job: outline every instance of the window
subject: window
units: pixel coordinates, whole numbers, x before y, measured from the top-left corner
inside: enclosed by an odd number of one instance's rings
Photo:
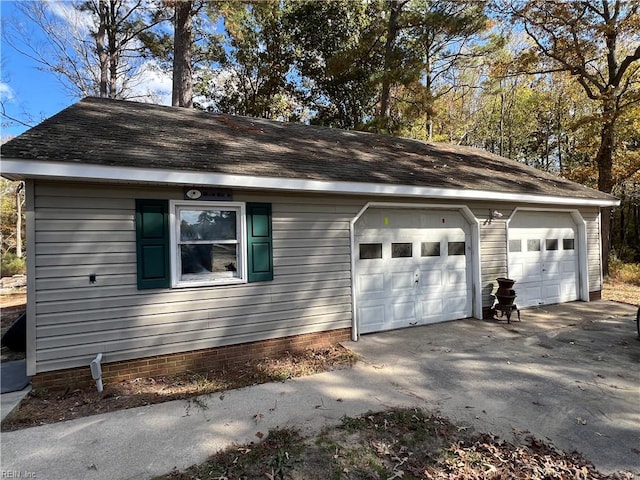
[[[553,251],[558,250],[559,246],[558,241],[558,239],[546,239],[545,242],[545,249],[548,251]]]
[[[382,259],[382,243],[368,243],[366,244],[359,244],[359,259]]]
[[[424,257],[440,256],[440,242],[421,242],[421,256]]]
[[[399,258],[412,257],[412,243],[392,243],[392,258]]]
[[[138,289],[143,289],[232,284],[236,283],[268,281],[273,279],[272,210],[270,203],[252,203],[175,201],[147,199],[136,199],[135,204],[136,210],[135,221],[136,237],[137,281]]]
[[[540,251],[541,247],[541,243],[539,239],[530,239],[528,240],[527,241],[527,251],[531,252],[534,251]]]
[[[568,239],[563,239],[563,250],[574,250],[574,239],[572,238]]]
[[[465,242],[448,242],[448,255],[452,256],[453,255],[465,255]]]
[[[245,267],[246,262],[244,225],[245,210],[243,204],[226,202],[172,202],[172,249],[176,249],[172,259],[173,265],[173,286],[180,286],[245,282],[246,278]]]
[[[521,252],[522,250],[522,241],[519,239],[515,240],[509,240],[509,251],[514,253]]]

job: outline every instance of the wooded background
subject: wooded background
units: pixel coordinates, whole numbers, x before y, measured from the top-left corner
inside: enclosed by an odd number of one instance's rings
[[[151,68],[173,78],[172,105],[179,107],[321,125],[479,147],[618,196],[622,202],[619,208],[603,213],[603,231],[610,236],[613,255],[627,262],[640,262],[640,2],[595,0],[564,2],[532,1],[324,0],[203,1],[95,0],[66,2],[29,1],[17,4],[29,24],[3,17],[3,39],[7,45],[38,61],[42,68],[58,77],[72,97],[96,96],[158,102],[159,92],[140,93],[141,74]],[[2,182],[2,253],[16,252],[16,184]],[[29,118],[8,118],[2,105],[3,122],[33,123]],[[48,42],[34,42],[33,28],[46,33]]]

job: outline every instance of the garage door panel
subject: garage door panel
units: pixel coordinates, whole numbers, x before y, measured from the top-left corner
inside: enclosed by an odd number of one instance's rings
[[[468,299],[466,295],[460,295],[456,296],[451,296],[446,299],[446,310],[453,312],[463,312],[466,310],[468,303]]]
[[[561,262],[561,271],[563,274],[567,274],[572,275],[575,273],[575,263],[576,265],[575,258],[574,260]]]
[[[395,272],[390,275],[391,281],[391,292],[402,292],[409,288],[413,288],[414,282],[414,271],[404,271],[402,272]]]
[[[412,323],[416,321],[416,308],[415,301],[412,299],[405,301],[397,301],[392,304],[391,309],[392,307],[393,323]]]
[[[358,276],[359,282],[359,293],[384,293],[384,275],[381,273],[372,273],[370,274],[362,274]]]
[[[419,290],[423,290],[427,287],[443,287],[443,274],[441,270],[428,270],[420,269],[420,277],[418,285]]]
[[[465,269],[449,269],[447,272],[447,286],[460,286],[464,287],[466,284],[466,279],[467,275]]]
[[[439,210],[410,211],[395,209],[373,209],[366,212],[356,224],[356,266],[357,296],[356,301],[359,325],[362,332],[370,332],[471,316],[472,308],[470,231],[469,224],[459,211]],[[369,318],[373,314],[383,316],[383,320]],[[361,310],[361,306],[369,308],[366,312]],[[384,315],[380,309],[384,304]]]
[[[541,212],[523,211],[518,213],[510,221],[509,228],[508,275],[516,281],[515,288],[517,296],[516,301],[519,307],[556,303],[578,299],[578,259],[575,249],[575,241],[577,228],[570,214],[565,212]]]
[[[543,272],[545,281],[550,280],[556,280],[560,278],[560,262],[556,261],[557,262],[548,262],[548,261],[544,263],[544,267]]]
[[[429,320],[429,318],[443,315],[445,311],[444,306],[444,301],[440,298],[433,298],[435,299],[422,300],[420,301],[421,313],[421,318],[424,322]]]
[[[359,306],[358,311],[358,315],[361,325],[361,332],[366,333],[373,332],[381,330],[387,321],[385,313],[385,307],[384,303],[379,305],[363,306]]]
[[[516,288],[516,296],[517,294],[516,303],[520,306],[527,306],[538,305],[542,303],[542,286],[539,284],[522,283],[517,285],[513,287]]]

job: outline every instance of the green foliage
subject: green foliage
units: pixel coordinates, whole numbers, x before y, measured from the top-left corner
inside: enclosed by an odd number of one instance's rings
[[[21,182],[15,182],[0,178],[0,217],[1,245],[0,254],[4,255],[9,252],[17,253],[17,245],[18,237],[17,233],[18,215],[18,201],[23,207],[24,201],[24,191]],[[22,212],[21,233],[21,241],[24,248],[25,234],[25,225],[23,208],[21,208]]]
[[[22,274],[26,274],[26,263],[24,258],[18,258],[14,253],[9,252],[2,254],[0,262],[0,273],[1,277],[9,277],[15,275]]]

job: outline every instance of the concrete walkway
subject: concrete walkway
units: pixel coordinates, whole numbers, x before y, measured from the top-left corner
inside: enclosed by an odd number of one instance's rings
[[[640,421],[640,344],[635,337],[635,308],[606,302],[569,304],[522,312],[522,323],[467,320],[365,336],[359,342],[346,345],[361,354],[364,360],[352,369],[321,374],[279,383],[267,384],[211,395],[100,415],[1,434],[1,474],[42,479],[143,479],[202,462],[211,454],[233,443],[255,442],[273,427],[294,426],[311,436],[327,425],[338,424],[343,414],[352,416],[396,406],[416,406],[439,411],[457,422],[510,439],[528,431],[565,449],[582,451],[602,471],[632,470],[640,473]]]

